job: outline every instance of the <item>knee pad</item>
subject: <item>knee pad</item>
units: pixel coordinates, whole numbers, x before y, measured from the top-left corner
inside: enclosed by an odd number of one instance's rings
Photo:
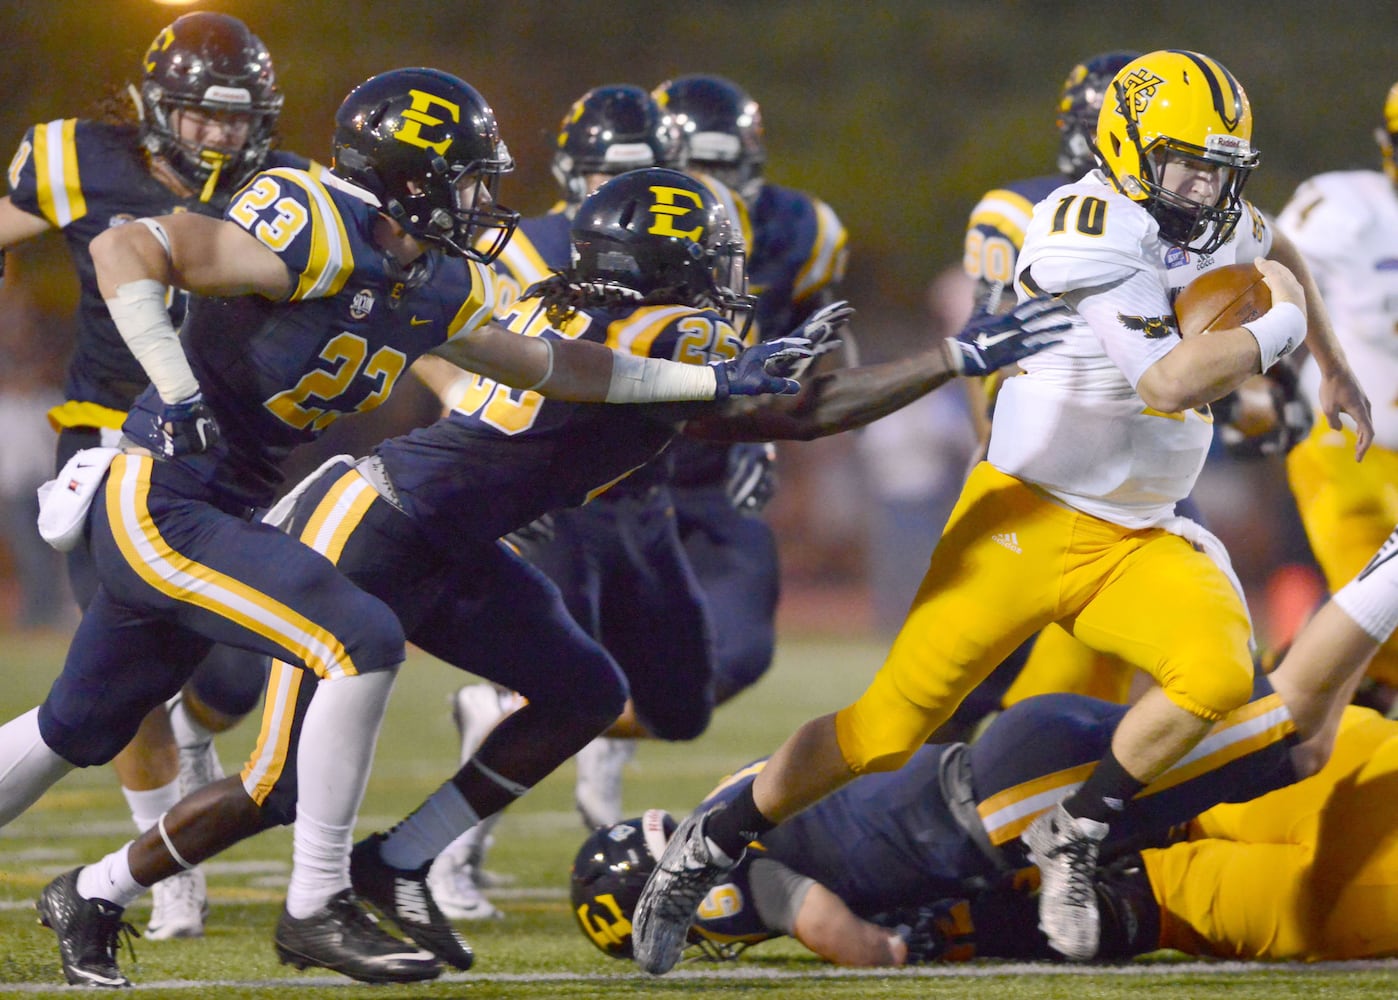
[[[199,665],[189,683],[200,702],[222,715],[237,719],[246,715],[260,703],[265,686],[270,662],[266,656],[223,645],[216,645]]]
[[[1207,721],[1217,721],[1249,700],[1252,694],[1253,674],[1250,662],[1222,662],[1216,656],[1205,658],[1195,658],[1175,664],[1166,664],[1158,679],[1170,700],[1187,712]]]
[[[143,713],[135,713],[130,724],[122,722],[107,726],[93,727],[67,724],[60,720],[47,701],[39,708],[38,723],[41,737],[46,745],[65,760],[77,767],[88,767],[109,763],[134,737],[143,717]]]

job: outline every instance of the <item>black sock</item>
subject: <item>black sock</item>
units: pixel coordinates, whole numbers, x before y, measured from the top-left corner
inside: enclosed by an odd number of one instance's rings
[[[1062,803],[1066,811],[1074,817],[1085,818],[1108,824],[1125,809],[1126,805],[1145,784],[1126,771],[1109,748],[1093,772],[1080,788]]]
[[[749,842],[757,839],[777,825],[759,811],[754,801],[751,782],[732,799],[710,812],[704,823],[704,835],[731,859],[739,858]]]

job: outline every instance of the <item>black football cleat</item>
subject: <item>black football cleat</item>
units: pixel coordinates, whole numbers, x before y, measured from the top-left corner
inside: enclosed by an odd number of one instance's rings
[[[126,942],[133,955],[130,942],[135,937],[135,928],[122,919],[123,909],[106,900],[82,898],[75,887],[80,868],[75,868],[51,881],[42,891],[35,904],[42,925],[53,930],[57,936],[62,966],[67,982],[72,985],[112,988],[131,987],[131,982],[121,973],[116,960],[116,953],[123,934],[127,935]]]
[[[336,894],[321,910],[303,919],[294,918],[284,909],[274,935],[274,944],[280,961],[300,969],[311,967],[325,968],[364,982],[375,983],[419,982],[436,978],[443,972],[440,962],[430,953],[419,949],[388,934],[378,926],[378,921],[362,908],[351,890],[346,889]]]
[[[394,868],[381,861],[380,846],[386,835],[375,834],[353,846],[350,867],[351,883],[355,892],[371,903],[415,943],[431,952],[443,961],[461,970],[470,969],[474,958],[473,951],[440,910],[427,884],[430,863],[412,871]]]

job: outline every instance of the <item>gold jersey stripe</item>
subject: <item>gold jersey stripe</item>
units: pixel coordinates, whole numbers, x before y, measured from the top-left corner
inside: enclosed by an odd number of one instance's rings
[[[80,184],[75,137],[77,119],[64,119],[49,122],[34,128],[34,162],[38,205],[43,216],[54,226],[61,229],[87,214],[87,208]]]
[[[349,238],[343,218],[323,182],[311,173],[280,166],[264,172],[303,189],[308,194],[311,214],[311,243],[306,267],[298,277],[298,282],[290,300],[295,301],[333,296],[343,288],[354,268],[353,256]]]
[[[473,261],[467,261],[472,277],[471,292],[448,325],[447,341],[463,333],[469,333],[485,325],[492,317],[496,300],[496,281],[494,273],[489,267]]]
[[[829,206],[817,201],[815,205],[817,220],[817,234],[812,253],[797,276],[793,289],[793,301],[798,301],[842,278],[845,264],[845,250],[849,233]]]
[[[675,318],[695,312],[693,307],[682,305],[643,306],[626,318],[609,324],[605,342],[607,347],[625,354],[647,357],[656,338]]]

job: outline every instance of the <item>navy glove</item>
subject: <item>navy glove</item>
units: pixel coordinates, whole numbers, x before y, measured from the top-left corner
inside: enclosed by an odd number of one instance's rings
[[[836,334],[848,321],[856,310],[844,299],[829,303],[814,312],[789,335],[804,338],[812,342],[813,354],[789,374],[799,378],[817,357],[837,349],[843,344]]]
[[[790,336],[763,342],[745,350],[737,357],[728,361],[711,363],[717,379],[715,399],[721,401],[731,396],[750,396],[770,394],[797,394],[801,385],[791,376],[801,364],[815,355],[815,349],[809,340],[803,337]]]
[[[758,513],[766,506],[775,492],[777,477],[775,469],[776,446],[770,443],[745,443],[732,446],[728,453],[725,487],[725,493],[735,509],[748,513]]]
[[[975,314],[955,338],[948,340],[960,374],[967,376],[983,376],[1062,341],[1062,334],[1071,327],[1071,310],[1061,300],[1045,297],[1028,300],[1003,315]]]
[[[891,929],[905,940],[908,950],[907,963],[914,964],[936,961],[948,962],[969,960],[975,956],[975,934],[970,917],[970,902],[964,899],[949,898],[919,906],[909,906],[874,916],[872,922]]]
[[[553,542],[556,536],[556,529],[553,514],[548,512],[526,525],[504,536],[504,541],[518,553],[524,555],[533,550]]]
[[[156,404],[153,409],[140,402],[130,412],[121,429],[127,437],[158,455],[170,457],[202,453],[218,442],[221,436],[213,411],[205,404],[201,393],[197,393],[174,404],[165,403],[152,394],[151,403]]]

